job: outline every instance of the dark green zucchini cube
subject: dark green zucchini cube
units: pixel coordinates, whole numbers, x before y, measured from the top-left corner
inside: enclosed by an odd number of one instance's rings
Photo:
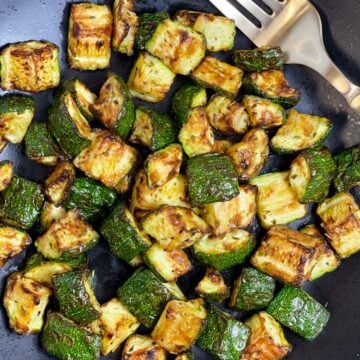
[[[49,311],[47,315],[47,320],[42,332],[41,341],[43,348],[51,355],[63,360],[96,360],[100,358],[101,340],[101,335],[94,334],[85,328],[77,325],[72,321],[61,314],[61,313]]]
[[[271,277],[251,267],[243,269],[239,278],[235,281],[232,295],[230,301],[230,306],[238,311],[248,311],[262,309],[266,307],[270,302],[273,299],[275,287],[275,280]]]
[[[18,176],[14,176],[9,185],[4,191],[0,193],[0,220],[8,224],[16,226],[24,229],[28,229],[32,227],[36,221],[41,211],[44,202],[44,198],[41,185],[34,182]]]
[[[202,349],[206,351],[213,356],[223,360],[238,360],[240,356],[245,348],[250,335],[250,331],[248,327],[228,314],[220,310],[213,305],[209,303],[208,312],[207,323],[196,344]]]
[[[296,287],[290,285],[286,285],[269,305],[266,311],[282,324],[301,336],[308,340],[313,340],[323,331],[330,317],[330,313],[323,306],[304,291]]]
[[[234,167],[230,158],[226,155],[215,153],[209,153],[190,158],[187,163],[186,173],[189,183],[189,190],[190,202],[193,207],[205,204],[230,200],[239,194],[238,181]]]

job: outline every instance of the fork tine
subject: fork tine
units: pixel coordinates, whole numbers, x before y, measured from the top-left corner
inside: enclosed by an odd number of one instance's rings
[[[264,25],[268,25],[266,24],[272,19],[271,15],[267,14],[262,8],[251,0],[237,0],[237,2],[245,8],[250,13]]]
[[[271,9],[275,12],[277,12],[281,10],[286,4],[285,2],[281,3],[277,0],[260,0],[264,3]]]
[[[234,20],[236,25],[250,40],[254,40],[260,33],[260,29],[257,27],[247,18],[234,6],[226,0],[208,0],[216,7],[227,17]]]

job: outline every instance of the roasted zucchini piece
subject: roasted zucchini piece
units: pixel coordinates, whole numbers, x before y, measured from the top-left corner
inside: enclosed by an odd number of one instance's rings
[[[308,340],[313,340],[323,331],[330,317],[330,313],[322,305],[301,289],[287,284],[277,295],[267,308],[267,312],[283,325],[289,328],[296,333]]]
[[[339,258],[328,244],[326,240],[319,230],[315,224],[309,224],[300,230],[301,232],[314,237],[319,241],[319,245],[321,248],[320,256],[313,269],[310,276],[309,280],[312,281],[326,274],[335,270],[339,267],[340,263],[340,259]]]
[[[118,290],[117,294],[120,300],[128,309],[142,324],[148,328],[150,328],[155,324],[165,305],[170,299],[174,297],[173,293],[148,269],[139,269],[132,274]]]
[[[170,282],[175,281],[181,276],[187,273],[191,270],[191,263],[187,255],[183,250],[179,249],[174,249],[170,251],[164,250],[159,244],[155,243],[143,254],[144,261],[148,266],[160,279],[160,280]]]
[[[105,211],[113,205],[116,199],[117,195],[115,190],[110,189],[91,179],[86,177],[80,177],[75,179],[70,189],[67,197],[63,204],[63,205],[66,210],[77,209],[80,211],[81,215],[85,217],[85,219],[91,222],[97,221],[103,216]]]
[[[193,245],[192,250],[195,257],[201,264],[208,266],[212,266],[220,271],[245,262],[256,246],[256,240],[253,235],[244,230],[238,229],[217,237],[213,235],[206,235],[203,237]]]
[[[71,162],[60,162],[54,169],[50,175],[46,179],[44,185],[45,186],[44,190],[45,194],[50,201],[56,205],[60,205],[66,198],[72,185],[75,178],[75,169]]]
[[[71,5],[68,34],[68,46],[67,50],[68,60],[71,68],[81,70],[94,70],[107,68],[110,64],[112,24],[113,20],[112,13],[109,7],[105,5],[99,5],[91,3],[79,3]]]
[[[175,79],[176,74],[166,65],[162,61],[146,52],[141,52],[133,66],[129,76],[127,84],[132,95],[136,98],[153,103],[159,102],[164,99],[171,87]]]
[[[16,144],[21,143],[33,119],[35,111],[35,105],[34,98],[30,96],[19,94],[7,94],[0,97],[0,138],[4,141]]]
[[[268,158],[269,154],[269,141],[267,135],[263,129],[253,129],[246,133],[241,142],[235,144],[228,149],[227,154],[231,159],[234,165],[238,177],[240,181],[247,181],[258,174],[260,172]]]
[[[135,40],[135,35],[137,31],[139,23],[139,19],[135,12],[135,0],[115,0],[113,6],[113,23],[112,46],[113,50],[123,53],[129,56],[133,55],[133,51]]]
[[[268,70],[256,72],[248,73],[244,76],[243,83],[243,88],[245,93],[251,95],[255,95],[266,98],[281,105],[286,109],[296,105],[300,100],[301,95],[297,89],[290,87],[283,72],[279,70]]]
[[[84,219],[78,210],[70,210],[61,218],[53,222],[44,234],[37,238],[35,245],[38,251],[45,257],[51,259],[57,259],[66,254],[70,255],[70,257],[76,257],[78,254],[88,250],[93,247],[97,243],[99,236],[93,229]]]
[[[157,344],[154,341],[150,336],[146,335],[140,335],[136,334],[129,337],[124,346],[122,354],[122,359],[131,360],[167,360],[167,354],[166,350],[162,348]]]
[[[47,315],[47,319],[41,338],[41,342],[44,349],[51,355],[62,360],[96,360],[100,358],[101,340],[101,336],[92,332],[85,327],[81,327],[60,313],[50,311]]]
[[[82,171],[89,177],[99,181],[107,187],[116,189],[119,192],[125,192],[129,189],[131,180],[138,160],[138,153],[136,149],[128,145],[124,142],[117,135],[113,134],[106,130],[98,130],[93,132],[91,144],[80,153],[74,160],[74,165]]]
[[[168,251],[178,248],[186,248],[190,246],[205,234],[210,232],[210,228],[207,223],[198,216],[196,214],[193,210],[187,208],[168,206],[164,206],[159,209],[146,215],[142,222],[142,227],[144,231],[158,242],[161,247]]]
[[[270,303],[274,296],[275,284],[275,280],[271,277],[251,267],[247,267],[242,269],[241,275],[235,280],[232,294],[228,305],[238,311],[249,311],[263,309]]]
[[[8,143],[4,138],[0,137],[0,155],[1,153],[4,149]]]
[[[124,80],[114,73],[109,73],[105,82],[102,86],[100,91],[100,95],[91,108],[96,117],[102,122],[104,126],[112,130],[123,139],[127,139],[129,135],[135,119],[135,107],[130,93]]]
[[[207,56],[196,69],[192,72],[191,76],[195,82],[204,87],[210,88],[219,93],[230,98],[235,98],[237,95],[242,84],[243,72],[242,70],[232,65],[226,63],[214,57]]]
[[[55,296],[59,303],[60,310],[65,316],[81,325],[86,325],[97,319],[101,316],[101,311],[100,306],[93,292],[93,274],[88,270],[79,269],[81,270],[73,270],[53,275],[52,279]]]
[[[155,342],[164,348],[169,352],[173,354],[177,354],[184,351],[189,350],[191,346],[196,340],[200,334],[207,315],[207,313],[204,302],[205,301],[200,298],[194,300],[186,301],[172,300],[168,302],[151,334]]]
[[[351,194],[347,192],[341,192],[327,199],[318,206],[317,213],[320,217],[322,221],[322,226],[325,230],[330,243],[330,244],[341,258],[346,258],[360,251],[360,212],[359,207]]]
[[[88,122],[81,112],[74,99],[74,98],[70,92],[66,92],[57,98],[52,105],[49,111],[48,128],[49,132],[55,139],[65,153],[70,157],[74,157],[90,144],[91,133],[91,129]]]
[[[190,26],[196,31],[203,34],[205,36],[207,49],[212,52],[223,51],[230,51],[234,46],[236,30],[234,20],[228,18],[223,16],[218,16],[213,14],[187,10],[180,10],[176,12],[174,19],[186,26]]]
[[[212,147],[212,152],[216,153],[227,154],[228,149],[234,144],[231,140],[225,139],[215,139],[214,142],[213,149]]]
[[[218,202],[206,204],[200,207],[200,215],[212,228],[214,235],[221,235],[237,228],[245,228],[251,224],[256,214],[256,194],[257,192],[256,187],[249,185],[241,185],[239,188],[239,195],[228,201]]]
[[[195,207],[201,205],[217,202],[230,200],[239,195],[239,191],[238,182],[234,167],[230,158],[226,155],[214,153],[199,155],[188,160],[186,169],[186,173],[189,183],[189,195],[191,205]]]
[[[41,211],[41,213],[34,227],[35,227],[35,231],[39,234],[43,233],[46,229],[47,230],[54,221],[59,219],[63,216],[65,215],[66,211],[62,206],[58,206],[51,202],[45,201],[44,205]]]
[[[327,118],[318,116],[300,113],[293,109],[291,109],[288,113],[287,119],[285,123],[277,132],[271,141],[271,146],[272,150],[279,154],[289,154],[309,148],[316,147],[323,143],[330,132],[332,127],[331,123]]]
[[[189,111],[193,108],[200,106],[204,106],[207,102],[207,96],[206,89],[196,84],[192,83],[187,83],[180,87],[174,95],[171,104],[172,109],[176,117],[179,124],[184,124],[188,116]]]
[[[9,185],[10,184],[14,174],[13,168],[13,164],[12,162],[7,160],[2,160],[4,161],[0,161],[0,192],[5,190]]]
[[[346,191],[355,186],[360,184],[360,145],[357,145],[345,150],[344,150],[335,156],[334,157],[337,167],[337,172],[335,177],[334,182],[335,187],[338,192]]]
[[[204,298],[208,301],[212,301],[221,302],[230,296],[230,292],[229,288],[226,284],[223,278],[219,272],[215,268],[209,267],[206,269],[206,273],[199,283],[197,285],[195,290],[200,296]]]
[[[146,250],[151,246],[151,242],[147,235],[139,229],[133,216],[127,207],[124,202],[119,202],[114,209],[104,221],[101,226],[100,232],[108,242],[113,253],[121,259],[127,262],[129,262]]]
[[[336,165],[329,150],[325,147],[320,149],[309,149],[302,152],[293,160],[290,167],[289,180],[291,187],[295,191],[300,202],[306,203],[313,202],[321,202],[326,198],[329,192],[331,183],[336,171]]]
[[[190,157],[207,153],[211,152],[213,148],[214,142],[214,136],[213,131],[208,121],[205,111],[203,107],[198,107],[189,110],[187,118],[185,122],[182,126],[179,133],[179,140],[183,148],[185,153]]]
[[[44,312],[49,300],[51,294],[51,290],[34,280],[25,277],[19,272],[15,272],[8,277],[4,295],[3,303],[7,314],[8,315],[10,327],[19,334],[26,335],[32,333],[36,333],[42,331]]]
[[[46,166],[55,166],[59,160],[65,160],[66,158],[65,154],[61,151],[59,147],[54,140],[49,132],[45,123],[36,122],[31,125],[25,136],[25,152],[28,158]]]
[[[228,314],[222,311],[211,304],[209,304],[207,322],[196,344],[202,349],[206,351],[213,356],[223,360],[238,360],[245,348],[248,339],[250,335],[250,331],[245,325]]]
[[[211,97],[209,102],[205,108],[206,114],[209,122],[214,129],[221,134],[231,136],[231,135],[244,134],[248,128],[248,124],[249,118],[248,114],[245,110],[244,106],[231,99],[221,95],[215,95]]]
[[[278,225],[270,228],[262,241],[260,246],[252,257],[251,262],[254,267],[263,272],[278,279],[283,282],[301,287],[305,281],[309,280],[312,271],[315,265],[319,261],[321,251],[318,240],[312,236],[296,231],[284,226]]]
[[[301,204],[298,200],[297,195],[290,185],[289,180],[289,171],[277,172],[265,174],[254,178],[250,180],[250,185],[256,185],[258,189],[257,196],[257,212],[261,225],[266,229],[274,225],[287,224],[299,219],[305,217],[307,213],[307,209],[305,204]]]
[[[145,161],[144,166],[146,172],[147,178],[148,188],[153,189],[162,186],[174,178],[179,175],[181,164],[182,164],[183,154],[181,146],[178,144],[172,144],[154,153],[149,155]]]
[[[24,229],[29,229],[34,225],[41,211],[44,202],[44,198],[41,185],[34,182],[18,176],[14,176],[6,189],[0,193],[0,220],[5,223]]]
[[[176,142],[176,134],[175,125],[172,119],[166,114],[157,112],[148,108],[142,107],[136,109],[136,116],[131,135],[130,141],[147,147],[152,151],[157,151],[175,142]]]
[[[272,102],[268,99],[263,98],[256,96],[249,95],[245,95],[243,101],[246,111],[249,115],[249,127],[260,127],[266,129],[271,129],[277,127],[282,126],[286,120],[286,114],[284,108],[280,104]]]
[[[186,351],[188,352],[182,353],[176,356],[175,360],[193,360],[193,355],[191,351]]]
[[[0,268],[5,265],[6,262],[11,258],[17,255],[25,248],[31,243],[31,239],[29,235],[25,232],[9,226],[0,225]]]
[[[240,360],[279,360],[283,359],[292,351],[292,347],[285,337],[282,327],[272,316],[263,311],[254,315],[243,323],[249,328],[251,333],[248,343]]]
[[[233,55],[233,60],[235,65],[247,72],[251,72],[268,70],[275,69],[282,69],[282,68],[286,61],[286,56],[282,51],[280,47],[271,47],[265,46],[263,47],[257,48],[250,50],[248,49],[236,50]]]
[[[57,87],[60,81],[60,69],[58,56],[59,52],[59,48],[53,43],[45,41],[27,41],[25,42],[13,43],[4,48],[1,53],[0,60],[1,87],[5,90],[9,90],[14,89],[29,92],[38,92]]]

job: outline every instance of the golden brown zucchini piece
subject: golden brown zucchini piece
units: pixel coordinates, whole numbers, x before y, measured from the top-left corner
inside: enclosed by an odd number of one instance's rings
[[[78,3],[71,6],[69,23],[68,38],[68,47],[67,51],[69,63],[71,68],[81,70],[93,70],[106,68],[110,65],[111,47],[112,21],[112,13],[109,7],[105,5],[99,5],[91,3]]]
[[[209,301],[221,302],[225,299],[229,297],[230,293],[230,289],[229,289],[220,273],[214,267],[209,267],[206,269],[206,273],[199,283],[197,285],[195,291],[202,297]]]
[[[187,301],[172,300],[168,302],[152,333],[154,341],[171,353],[176,354],[188,350],[196,340],[200,334],[203,325],[206,318],[207,314],[203,299],[198,298],[193,300]]]
[[[9,319],[10,327],[19,334],[25,335],[40,332],[44,321],[44,312],[49,300],[52,291],[48,288],[33,280],[22,276],[21,272],[14,272],[7,280],[3,302]]]
[[[219,140],[215,139],[214,142],[213,149],[212,147],[212,152],[216,153],[227,154],[228,149],[235,144],[230,140],[224,139]]]
[[[18,43],[10,44],[2,50],[0,58],[1,83],[1,87],[6,90],[15,89],[28,92],[38,92],[52,88],[57,87],[60,81],[60,71],[58,55],[59,51],[58,47],[53,43],[44,41],[28,41]]]
[[[6,189],[10,183],[13,176],[13,163],[10,161],[6,160],[0,162],[0,192]]]
[[[42,209],[39,220],[38,219],[39,227],[39,231],[42,232],[48,229],[52,223],[60,218],[65,215],[66,211],[65,210],[62,206],[58,206],[51,202],[46,201]]]
[[[257,269],[271,276],[276,278],[285,283],[291,284],[299,287],[303,285],[305,281],[309,280],[312,271],[315,265],[318,261],[321,253],[318,240],[311,236],[291,229],[285,226],[278,225],[270,227],[266,235],[262,240],[260,246],[252,257],[251,262]]]

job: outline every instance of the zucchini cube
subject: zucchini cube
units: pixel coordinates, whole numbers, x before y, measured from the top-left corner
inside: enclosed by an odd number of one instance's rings
[[[123,349],[122,358],[129,360],[139,360],[143,359],[162,360],[167,360],[167,354],[166,350],[161,347],[157,344],[154,341],[150,336],[146,335],[141,335],[135,334],[128,338]]]
[[[13,164],[12,162],[8,160],[3,160],[5,161],[0,161],[0,192],[5,190],[9,185],[10,184],[14,174]]]
[[[317,212],[322,221],[322,226],[325,230],[327,237],[329,240],[330,244],[341,258],[346,258],[360,251],[360,209],[353,196],[347,192],[341,192],[326,200],[318,205]]]
[[[262,273],[256,269],[249,267],[243,268],[241,274],[238,279],[234,282],[234,286],[229,305],[238,311],[249,311],[262,309],[266,307],[274,297],[275,281],[272,277]]]
[[[112,13],[109,7],[105,5],[99,5],[91,3],[78,3],[71,6],[69,22],[68,37],[68,46],[67,50],[68,60],[71,68],[79,70],[94,70],[107,68],[110,64],[111,50],[111,42],[112,26],[113,22]]]
[[[151,334],[155,342],[164,348],[169,352],[173,354],[177,354],[184,351],[189,350],[192,345],[199,336],[207,315],[207,311],[201,298],[187,301],[172,300],[168,302],[161,316]]]
[[[113,253],[118,257],[128,263],[146,250],[151,246],[151,241],[145,233],[139,229],[133,216],[127,207],[124,202],[119,202],[114,209],[103,222],[101,226],[100,231],[103,236],[108,242]]]
[[[59,206],[47,201],[45,201],[43,208],[42,208],[40,216],[34,226],[34,229],[37,234],[40,234],[46,231],[54,221],[59,219],[65,215],[66,211],[63,207]]]
[[[202,297],[208,301],[222,302],[224,300],[229,297],[230,293],[229,287],[226,284],[223,278],[219,272],[215,268],[207,267],[205,275],[197,285],[195,291]]]
[[[213,356],[223,360],[238,360],[245,348],[250,334],[248,327],[228,314],[220,310],[213,305],[209,303],[207,322],[196,344],[196,345]]]
[[[292,347],[285,337],[282,327],[272,316],[263,311],[254,315],[243,323],[248,326],[251,332],[248,343],[240,360],[253,360],[257,359],[266,360],[279,360],[283,359],[292,351]]]
[[[101,353],[105,356],[115,351],[120,345],[123,342],[131,335],[135,333],[140,324],[138,321],[119,300],[114,298],[101,306],[101,315],[100,320],[103,332],[102,337],[102,348]]]
[[[252,257],[251,262],[254,267],[263,272],[278,279],[283,282],[301,287],[305,281],[309,280],[312,271],[320,256],[321,250],[319,246],[319,242],[316,238],[283,226],[278,225],[270,228],[262,241],[260,246]]]
[[[142,221],[142,230],[156,240],[162,248],[168,251],[171,251],[177,248],[183,249],[190,246],[205,234],[210,232],[210,228],[207,223],[198,216],[197,216],[193,210],[186,208],[168,206],[164,206],[157,210],[146,215]]]
[[[89,177],[99,181],[106,186],[114,189],[120,192],[125,192],[129,189],[132,176],[138,160],[138,153],[136,149],[128,145],[124,142],[117,135],[113,134],[106,130],[97,130],[92,133],[92,140],[90,145],[82,151],[74,160],[74,165],[82,171]]]
[[[136,98],[153,103],[161,102],[165,98],[175,79],[176,74],[166,65],[162,61],[146,52],[141,52],[134,64],[130,73],[127,84],[132,95]]]
[[[14,176],[6,189],[0,193],[0,220],[5,223],[24,229],[30,229],[35,223],[41,211],[44,202],[44,198],[41,185],[34,182],[18,176]]]
[[[38,92],[57,87],[60,81],[60,69],[58,56],[59,54],[59,48],[53,43],[45,41],[27,41],[25,42],[14,43],[5,47],[1,52],[0,61],[1,87],[5,90],[10,90],[14,89],[27,92]]]
[[[322,305],[301,289],[287,284],[277,295],[267,308],[267,312],[283,325],[290,329],[307,340],[314,340],[324,329],[330,317],[330,313]]]
[[[52,292],[50,289],[34,280],[25,277],[19,272],[14,272],[7,280],[7,282],[4,294],[4,306],[9,319],[10,327],[17,333],[23,335],[40,332],[42,328],[44,319],[43,319],[45,310]]]
[[[41,342],[43,347],[51,356],[55,356],[61,360],[66,360],[70,359],[77,360],[94,360],[99,359],[101,346],[101,336],[92,332],[87,328],[78,325],[60,313],[49,311],[47,315],[47,320],[41,338]]]
[[[211,153],[197,156],[188,160],[186,169],[186,173],[189,183],[189,192],[190,202],[193,207],[210,203],[230,200],[239,194],[238,182],[234,167],[229,157],[223,154]]]
[[[231,140],[225,139],[216,139],[215,138],[213,147],[212,152],[216,153],[227,154],[228,149],[234,144]]]
[[[195,82],[206,88],[210,88],[216,92],[233,99],[236,97],[242,84],[243,72],[242,70],[232,65],[226,63],[214,57],[207,56],[196,69],[192,72],[191,76]]]

